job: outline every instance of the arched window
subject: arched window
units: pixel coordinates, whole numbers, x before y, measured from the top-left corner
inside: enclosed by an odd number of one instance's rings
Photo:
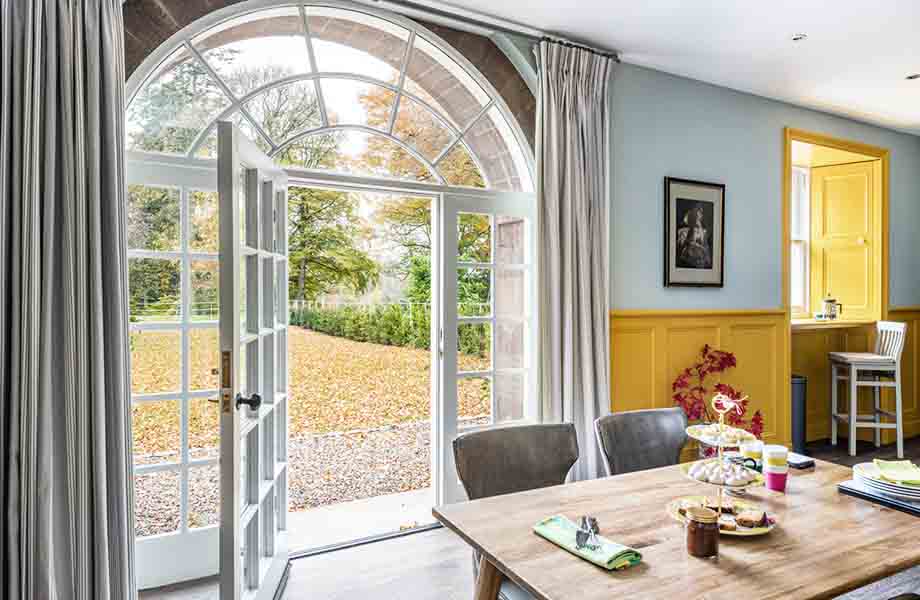
[[[521,133],[497,93],[473,67],[438,38],[408,19],[378,16],[360,9],[308,4],[265,9],[245,13],[183,36],[162,52],[167,55],[138,86],[128,105],[127,142],[128,150],[212,159],[216,152],[216,121],[230,118],[267,153],[289,167],[404,179],[436,184],[513,191],[533,191],[530,165]]]

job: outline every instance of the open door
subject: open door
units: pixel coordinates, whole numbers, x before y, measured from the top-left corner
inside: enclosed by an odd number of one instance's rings
[[[436,412],[434,464],[437,505],[465,500],[466,496],[457,477],[452,448],[453,439],[463,432],[503,425],[541,422],[541,408],[537,394],[535,337],[537,312],[535,287],[534,200],[532,193],[496,192],[484,197],[452,193],[444,194],[440,222],[442,240],[440,289],[441,305],[440,365],[441,403]]]
[[[218,123],[218,145],[220,337],[221,364],[220,371],[220,600],[272,599],[284,577],[288,561],[286,530],[287,496],[287,251],[286,226],[287,176],[230,122]]]

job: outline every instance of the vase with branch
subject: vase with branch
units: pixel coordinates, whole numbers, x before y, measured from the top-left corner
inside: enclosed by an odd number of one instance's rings
[[[734,354],[714,348],[706,343],[702,349],[695,363],[682,370],[672,384],[673,399],[676,405],[680,406],[691,423],[713,423],[718,421],[718,416],[714,414],[709,399],[716,394],[723,394],[735,402],[737,409],[728,412],[725,418],[726,424],[748,431],[760,440],[764,426],[763,415],[759,409],[751,416],[747,417],[749,399],[731,385],[721,381],[721,375],[738,364]],[[701,446],[701,453],[705,456],[713,455],[715,448]]]

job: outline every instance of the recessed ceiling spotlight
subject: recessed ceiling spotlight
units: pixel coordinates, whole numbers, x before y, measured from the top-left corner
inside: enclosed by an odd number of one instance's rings
[[[914,73],[907,76],[906,77],[907,80],[915,80],[920,79],[920,73]]]
[[[807,39],[808,35],[804,33],[797,33],[792,36],[792,41],[797,42],[803,41]]]

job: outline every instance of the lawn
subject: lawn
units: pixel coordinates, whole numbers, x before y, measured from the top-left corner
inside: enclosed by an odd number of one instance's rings
[[[292,326],[289,331],[289,351],[290,389],[289,426],[291,439],[305,435],[366,430],[425,420],[430,417],[430,353],[426,350],[351,341]],[[146,331],[132,334],[132,388],[135,393],[158,392],[179,388],[181,384],[179,361],[180,335],[173,332]],[[165,401],[137,403],[134,408],[134,453],[138,463],[178,460],[179,447],[180,411],[179,401]],[[195,458],[213,455],[219,443],[218,406],[201,398],[189,402],[189,448]],[[218,364],[217,329],[192,330],[190,337],[190,389],[209,389],[218,384],[210,369]],[[488,414],[488,387],[482,380],[463,380],[459,388],[459,414],[464,417],[476,417]],[[482,368],[483,358],[461,355],[461,368],[471,370]]]

